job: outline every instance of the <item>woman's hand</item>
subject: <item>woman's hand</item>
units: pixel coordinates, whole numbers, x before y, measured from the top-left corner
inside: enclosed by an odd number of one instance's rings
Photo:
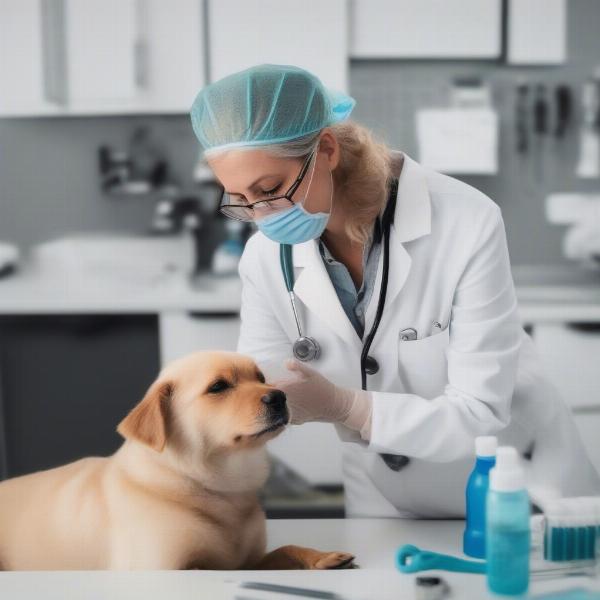
[[[369,392],[361,390],[353,390],[340,387],[334,384],[315,370],[296,360],[289,360],[285,363],[288,369],[296,374],[297,378],[289,380],[280,380],[272,384],[285,393],[292,424],[300,424],[311,421],[332,422],[338,422],[350,428],[361,432],[362,437],[366,424],[370,434],[371,396]]]

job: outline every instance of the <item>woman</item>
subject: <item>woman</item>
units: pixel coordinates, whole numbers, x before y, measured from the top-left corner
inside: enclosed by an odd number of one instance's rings
[[[192,124],[212,170],[225,189],[220,210],[230,217],[254,222],[259,230],[247,243],[239,268],[243,284],[239,350],[261,362],[278,359],[298,376],[278,385],[286,392],[293,425],[315,420],[333,423],[344,445],[344,478],[347,516],[459,517],[464,515],[464,486],[473,462],[475,436],[498,435],[500,443],[516,446],[526,457],[531,493],[541,503],[546,496],[588,494],[600,490],[600,482],[586,455],[567,409],[541,373],[531,340],[520,325],[500,208],[481,192],[453,178],[425,169],[404,153],[392,151],[376,141],[367,129],[347,119],[355,104],[353,98],[327,90],[313,74],[292,66],[262,65],[234,74],[206,87],[199,94],[191,109]],[[293,287],[302,335],[314,337],[319,346],[295,347],[299,332],[280,262],[281,245],[293,246]],[[311,352],[318,356],[306,363],[289,358],[311,358]]]

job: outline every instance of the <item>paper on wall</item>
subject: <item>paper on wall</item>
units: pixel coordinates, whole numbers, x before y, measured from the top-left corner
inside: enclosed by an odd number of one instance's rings
[[[495,174],[498,170],[498,115],[492,108],[450,108],[448,109],[424,109],[417,112],[416,122],[420,164],[444,173],[481,174]]]

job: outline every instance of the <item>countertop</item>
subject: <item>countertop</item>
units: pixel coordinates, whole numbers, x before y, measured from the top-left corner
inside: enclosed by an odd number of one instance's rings
[[[524,323],[545,321],[550,322],[600,322],[600,270],[593,271],[574,265],[515,265],[512,271],[521,319]]]
[[[180,271],[174,271],[134,278],[118,273],[104,273],[86,277],[82,277],[59,271],[53,273],[27,264],[13,274],[0,279],[0,314],[99,314],[156,313],[174,311],[221,313],[238,313],[240,308],[241,282],[237,276],[217,276],[207,273],[191,278]]]
[[[98,273],[93,276],[76,276],[63,271],[51,272],[26,263],[15,273],[0,279],[0,314],[31,314],[158,313],[172,311],[181,311],[219,313],[235,313],[240,310],[241,284],[236,274],[221,277],[205,273],[191,279],[180,271],[164,272],[158,275],[142,275],[134,277],[126,273],[110,272]],[[574,265],[517,265],[512,268],[521,319],[524,323],[544,321],[600,322],[600,271],[587,271]]]
[[[394,564],[395,550],[403,543],[412,543],[422,548],[461,556],[463,521],[441,521],[390,519],[334,519],[330,520],[272,520],[267,523],[269,548],[290,544],[309,546],[324,550],[340,550],[354,553],[360,569],[340,571],[234,571],[228,572],[196,571],[112,572],[107,571],[23,572],[0,572],[0,597],[12,600],[60,600],[75,598],[90,600],[188,600],[233,598],[239,581],[261,581],[333,591],[350,600],[410,600],[415,597],[414,584],[415,575],[405,575],[396,571]],[[444,577],[452,588],[452,598],[464,600],[489,598],[484,576],[430,571]],[[533,581],[530,588],[531,598],[542,592],[583,586],[600,592],[600,581],[580,577],[549,581]],[[283,596],[253,593],[251,597],[278,600]]]

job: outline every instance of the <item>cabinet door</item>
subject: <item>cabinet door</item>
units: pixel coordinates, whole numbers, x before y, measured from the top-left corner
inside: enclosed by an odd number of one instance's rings
[[[200,351],[211,351],[216,350],[235,351],[239,337],[240,321],[239,315],[235,314],[209,314],[178,312],[164,312],[159,315],[161,366],[165,365],[171,361],[187,354]]]
[[[204,12],[205,0],[143,0],[138,13],[140,37],[140,51],[139,62],[137,66],[139,87],[137,106],[141,112],[187,113],[196,95],[205,84],[205,62],[206,58]]]
[[[351,18],[350,55],[354,58],[498,58],[501,53],[501,0],[351,0]]]
[[[44,97],[43,78],[41,24],[41,13],[39,9],[39,0],[0,0],[0,116],[6,116],[22,114],[48,114],[59,111],[60,107]]]
[[[117,424],[143,397],[159,371],[158,327],[156,315],[141,315],[31,316],[0,316],[0,395],[4,436],[1,431],[0,447],[3,451],[5,464],[4,475],[15,476],[64,464],[85,456],[111,454],[123,441],[116,431]]]
[[[345,92],[348,87],[347,16],[347,0],[232,0],[209,0],[209,69],[211,82],[232,73],[260,63],[288,64],[299,66],[316,74],[326,86]]]
[[[45,0],[0,0],[0,116],[89,115],[138,113],[186,113],[195,95],[204,84],[204,0]]]
[[[48,40],[43,48],[64,45],[64,65],[47,65],[46,71],[52,67],[65,70],[62,76],[64,102],[72,107],[79,106],[100,107],[107,105],[131,102],[136,93],[135,69],[136,47],[136,0],[44,0],[42,4],[43,28],[43,39]],[[58,17],[63,19],[60,24],[53,23]],[[46,72],[48,78],[54,73]]]
[[[507,36],[507,62],[514,64],[548,65],[565,63],[567,56],[567,7],[566,0],[509,0],[508,5]]]

